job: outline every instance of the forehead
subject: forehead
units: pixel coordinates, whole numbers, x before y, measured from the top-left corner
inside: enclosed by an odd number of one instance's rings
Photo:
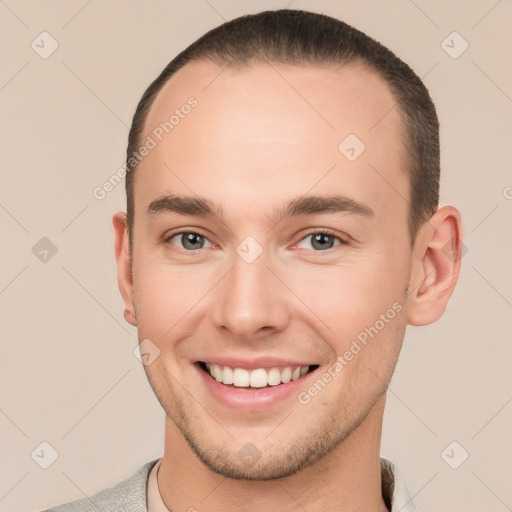
[[[138,166],[136,173],[136,196],[147,204],[159,194],[175,192],[189,195],[216,196],[215,201],[231,204],[245,215],[249,206],[254,213],[257,204],[281,199],[284,192],[294,197],[314,188],[315,194],[336,191],[389,210],[389,202],[408,197],[408,181],[403,166],[403,139],[401,117],[389,88],[381,77],[361,65],[338,68],[323,66],[293,66],[274,63],[259,63],[241,67],[222,67],[209,61],[188,63],[167,82],[155,99],[145,122],[143,140],[153,139],[155,146]]]

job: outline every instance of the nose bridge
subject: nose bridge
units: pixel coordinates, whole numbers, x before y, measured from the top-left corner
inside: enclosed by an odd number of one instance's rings
[[[215,296],[212,318],[217,327],[227,329],[236,337],[249,337],[255,334],[263,328],[280,330],[285,328],[288,318],[288,313],[283,290],[279,285],[276,278],[267,266],[271,260],[261,246],[257,247],[252,240],[246,240],[238,246],[236,251],[233,255],[231,269],[222,281],[222,286],[218,287]]]

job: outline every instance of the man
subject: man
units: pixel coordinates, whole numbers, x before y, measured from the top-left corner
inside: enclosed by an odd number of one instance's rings
[[[425,86],[410,68],[380,44],[345,23],[323,15],[282,9],[239,18],[213,29],[176,57],[146,91],[135,113],[129,139],[127,162],[127,213],[116,213],[113,219],[119,287],[125,304],[125,319],[136,328],[149,382],[166,413],[164,457],[145,464],[132,477],[91,497],[51,510],[198,511],[410,511],[416,510],[397,467],[379,455],[386,392],[398,358],[407,325],[428,325],[441,317],[457,281],[460,266],[461,220],[457,209],[439,205],[439,129],[436,112]]]

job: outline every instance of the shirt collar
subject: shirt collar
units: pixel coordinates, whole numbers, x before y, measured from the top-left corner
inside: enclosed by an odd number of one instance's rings
[[[391,507],[390,512],[417,512],[402,475],[398,467],[387,459],[381,457],[382,491],[387,505]],[[148,512],[169,512],[162,500],[158,487],[156,475],[161,462],[161,458],[153,467],[149,473],[147,491],[147,506]]]

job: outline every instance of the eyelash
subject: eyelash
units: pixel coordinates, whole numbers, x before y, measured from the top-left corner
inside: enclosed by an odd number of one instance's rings
[[[346,245],[347,241],[339,236],[335,231],[325,228],[326,229],[314,230],[310,231],[301,238],[298,243],[301,242],[307,238],[312,235],[319,234],[325,234],[330,236],[338,240],[340,245]],[[338,246],[335,246],[331,248],[324,251],[314,250],[316,249],[310,249],[316,252],[326,252],[333,249]]]
[[[348,242],[339,236],[335,231],[334,231],[327,228],[323,229],[319,229],[313,230],[304,235],[295,245],[301,242],[310,236],[317,234],[325,234],[331,236],[339,241],[339,245],[347,245]],[[178,235],[191,234],[197,235],[204,238],[208,241],[208,238],[195,231],[179,231],[165,238],[164,243],[170,243],[170,240]],[[309,249],[315,252],[326,252],[335,248],[337,245],[333,247],[322,251],[314,249]],[[193,251],[179,248],[179,249],[189,253],[198,252],[198,250]]]

